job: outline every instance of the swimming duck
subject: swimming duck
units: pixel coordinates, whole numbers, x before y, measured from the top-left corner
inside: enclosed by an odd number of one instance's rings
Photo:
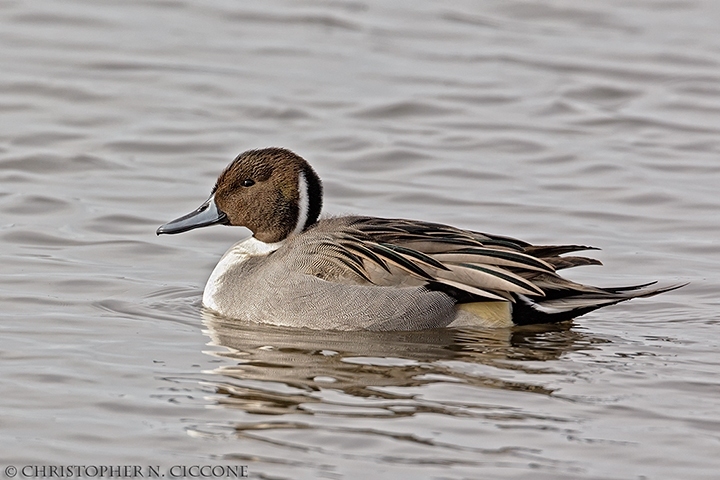
[[[206,283],[202,304],[222,316],[271,324],[318,329],[396,331],[470,325],[496,327],[564,321],[619,302],[669,291],[680,287],[648,288],[651,284],[614,288],[600,288],[576,283],[561,277],[556,271],[570,267],[601,264],[597,259],[562,255],[594,248],[580,245],[532,245],[521,240],[421,221],[358,216],[320,217],[322,202],[322,183],[307,161],[285,148],[268,148],[246,151],[235,158],[220,175],[208,199],[194,211],[159,227],[156,234],[174,234],[215,224],[245,226],[254,235],[233,245],[222,257]]]

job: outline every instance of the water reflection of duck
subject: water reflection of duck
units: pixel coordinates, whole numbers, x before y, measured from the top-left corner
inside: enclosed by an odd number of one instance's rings
[[[554,360],[571,351],[592,349],[594,344],[602,341],[572,330],[570,324],[537,325],[507,329],[439,329],[410,332],[354,332],[350,335],[342,332],[289,328],[235,321],[220,317],[206,310],[203,315],[212,343],[228,350],[212,354],[236,361],[237,365],[223,366],[214,371],[220,376],[214,383],[219,404],[261,414],[312,413],[314,404],[334,404],[339,408],[351,406],[350,398],[376,399],[377,415],[397,415],[412,414],[417,408],[447,410],[445,406],[425,404],[420,407],[395,387],[411,387],[440,382],[462,383],[490,388],[525,391],[547,394],[552,393],[538,381],[527,381],[527,376],[541,373],[536,364],[526,369],[522,363]],[[343,399],[329,400],[320,393],[330,390],[343,393]],[[356,406],[367,412],[368,403]]]
[[[563,321],[618,302],[668,291],[677,287],[648,289],[648,285],[614,288],[599,288],[568,281],[555,272],[563,268],[600,263],[596,259],[561,255],[589,248],[575,245],[534,246],[520,240],[419,221],[353,216],[319,219],[323,192],[319,177],[304,159],[285,149],[273,148],[246,152],[238,156],[220,176],[209,199],[195,211],[159,227],[157,234],[173,234],[217,223],[248,227],[255,235],[234,245],[221,259],[204,288],[203,305],[223,315],[262,323],[319,329],[401,331],[465,325],[495,327]]]

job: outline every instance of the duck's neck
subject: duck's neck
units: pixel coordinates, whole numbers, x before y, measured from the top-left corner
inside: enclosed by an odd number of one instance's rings
[[[216,271],[223,263],[229,263],[229,265],[237,265],[242,263],[251,257],[262,256],[268,255],[282,246],[285,240],[272,243],[263,242],[253,236],[237,243],[230,248],[221,259],[216,267]]]

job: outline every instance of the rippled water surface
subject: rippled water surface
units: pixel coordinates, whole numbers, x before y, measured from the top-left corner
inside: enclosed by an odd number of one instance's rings
[[[720,3],[712,1],[457,1],[167,1],[0,1],[0,460],[6,464],[247,464],[251,478],[293,479],[428,478],[638,479],[717,478],[720,467],[720,383],[718,291],[720,284]],[[223,251],[248,231],[217,227],[171,237],[155,237],[155,227],[198,206],[207,196],[219,171],[241,150],[272,145],[289,147],[309,159],[326,183],[325,212],[420,218],[541,242],[584,243],[604,248],[597,255],[607,266],[582,268],[571,277],[603,285],[692,282],[682,290],[601,310],[568,324],[508,330],[451,330],[390,334],[316,332],[231,323],[200,310],[204,282]]]

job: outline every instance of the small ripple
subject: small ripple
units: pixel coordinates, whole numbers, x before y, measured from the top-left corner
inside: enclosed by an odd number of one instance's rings
[[[652,160],[638,162],[643,168],[652,171],[681,174],[682,173],[686,174],[690,173],[700,175],[717,175],[720,171],[720,164],[713,163],[699,164],[695,164],[684,161],[673,161],[669,163],[660,163],[657,158]]]
[[[235,453],[233,454],[227,454],[222,456],[223,459],[235,461],[239,463],[258,463],[274,465],[281,465],[294,467],[313,468],[317,468],[326,471],[326,474],[318,478],[333,478],[331,475],[335,469],[334,466],[318,462],[314,462],[297,460],[275,456],[269,456],[251,455],[239,453]],[[272,479],[277,478],[273,476]]]
[[[708,140],[704,141],[700,141],[686,142],[677,144],[672,147],[675,150],[682,152],[693,152],[716,153],[720,153],[720,143],[716,140]]]
[[[175,141],[171,142],[128,140],[108,142],[104,145],[110,149],[118,152],[129,153],[165,154],[194,153],[223,152],[225,148],[213,143],[189,142]]]
[[[545,156],[538,158],[529,160],[529,163],[544,166],[573,166],[578,159],[577,155],[563,154],[554,154],[552,155]]]
[[[634,205],[659,205],[678,201],[677,196],[656,192],[644,192],[646,193],[641,193],[624,196],[618,199],[623,202]]]
[[[639,90],[627,88],[622,88],[617,86],[599,85],[591,85],[573,89],[567,91],[562,95],[569,98],[588,102],[606,106],[617,106],[626,103],[642,94]]]
[[[452,23],[457,23],[481,27],[496,29],[500,28],[500,22],[493,18],[488,17],[475,14],[470,14],[466,12],[448,12],[440,15],[442,19]]]
[[[85,138],[86,135],[63,132],[36,132],[19,136],[13,138],[11,142],[14,145],[29,146],[44,147],[48,147],[55,144]]]
[[[2,86],[3,94],[11,94],[15,96],[23,95],[48,97],[66,102],[97,102],[110,100],[108,96],[92,92],[85,88],[67,85],[59,85],[47,82],[30,81],[6,84]]]
[[[11,113],[17,112],[28,111],[32,110],[36,108],[32,103],[28,103],[16,102],[10,103],[0,102],[0,112]]]
[[[134,320],[148,318],[181,324],[198,328],[199,323],[198,319],[199,293],[195,290],[187,289],[180,295],[174,290],[174,295],[166,300],[156,297],[151,303],[109,299],[93,302],[92,306],[98,310],[117,316]]]
[[[69,202],[53,197],[38,195],[17,194],[11,196],[7,205],[2,205],[2,211],[13,214],[20,215],[40,215],[55,214],[61,211],[70,209]]]
[[[14,22],[23,23],[38,26],[49,26],[66,25],[72,27],[98,27],[107,28],[113,26],[113,23],[108,22],[96,16],[88,17],[90,16],[71,15],[64,13],[48,13],[35,12],[31,13],[15,14],[12,18]]]
[[[157,227],[156,222],[147,218],[142,216],[123,214],[110,214],[93,218],[86,226],[87,230],[98,233],[117,235],[135,233],[146,233],[154,229],[150,227]]]
[[[11,230],[0,236],[3,240],[12,244],[16,244],[25,246],[48,247],[83,246],[90,243],[62,237],[42,232],[38,232],[25,230]]]
[[[449,108],[436,106],[426,102],[414,101],[404,101],[380,106],[365,108],[355,112],[351,116],[364,119],[377,119],[400,118],[411,116],[443,116],[455,114],[460,110]]]
[[[717,61],[714,59],[700,57],[686,50],[682,55],[666,52],[645,54],[641,57],[634,58],[630,56],[629,60],[636,60],[640,61],[647,60],[653,61],[663,65],[674,64],[683,67],[691,66],[700,67],[711,67],[713,68],[717,66]]]
[[[505,93],[499,93],[493,94],[489,93],[485,94],[469,93],[464,94],[442,94],[434,97],[440,100],[446,100],[463,104],[463,105],[472,104],[477,104],[482,106],[508,104],[521,100],[521,96]]]
[[[720,85],[716,82],[699,79],[697,80],[687,80],[683,82],[675,87],[676,91],[680,93],[684,93],[706,97],[716,100],[720,95]]]
[[[50,154],[37,154],[0,160],[0,171],[9,170],[14,170],[26,172],[30,172],[44,175],[52,173],[68,173],[85,172],[93,170],[111,170],[122,168],[119,164],[106,159],[91,155],[85,154],[67,157]]]
[[[482,142],[482,146],[489,149],[506,153],[518,154],[522,154],[524,155],[547,151],[547,146],[541,143],[519,138],[495,138],[485,142]]]
[[[345,163],[345,169],[361,171],[365,172],[369,170],[377,172],[397,169],[406,167],[420,161],[425,161],[432,158],[428,155],[414,150],[394,148],[392,149],[367,153],[359,156]]]
[[[637,215],[623,214],[615,212],[603,211],[599,211],[577,210],[579,211],[569,212],[570,215],[577,218],[600,220],[610,224],[615,223],[631,223],[645,220],[644,216]]]
[[[473,170],[455,167],[438,168],[430,168],[425,174],[433,177],[438,176],[442,176],[459,181],[461,179],[464,181],[474,180],[481,181],[508,181],[512,179],[511,175],[485,170],[481,171],[477,170]]]
[[[602,175],[608,176],[619,175],[624,169],[623,167],[609,163],[594,163],[577,169],[576,175],[572,175],[576,178],[601,176]]]
[[[500,9],[510,16],[522,20],[528,20],[536,24],[549,20],[563,25],[574,24],[579,28],[598,27],[611,30],[617,30],[629,33],[638,33],[639,29],[624,23],[621,17],[596,9],[591,9],[588,3],[581,8],[565,7],[541,3],[514,2]]]
[[[317,142],[326,150],[338,152],[356,152],[368,149],[372,147],[374,143],[349,135],[343,135],[341,136],[336,136],[318,139]]]
[[[672,132],[703,133],[716,135],[720,133],[720,129],[710,127],[705,125],[682,123],[676,121],[664,120],[656,118],[636,116],[627,116],[623,117],[603,118],[578,121],[577,124],[586,127],[595,127],[610,126],[616,130],[621,129],[627,131],[632,132],[647,128],[653,128],[668,132]]]
[[[240,12],[228,12],[226,11],[221,13],[224,20],[230,19],[247,23],[267,23],[278,24],[285,28],[292,24],[303,26],[314,26],[328,28],[333,28],[351,31],[356,31],[361,29],[360,24],[329,14],[281,14],[257,11],[257,12],[244,11]]]
[[[265,119],[292,120],[311,118],[311,115],[305,111],[298,108],[289,108],[265,106],[263,107],[251,107],[246,109],[248,118]]]
[[[577,115],[582,113],[582,111],[570,102],[560,99],[553,100],[547,105],[535,112],[535,115],[552,117],[553,116],[558,116]]]

